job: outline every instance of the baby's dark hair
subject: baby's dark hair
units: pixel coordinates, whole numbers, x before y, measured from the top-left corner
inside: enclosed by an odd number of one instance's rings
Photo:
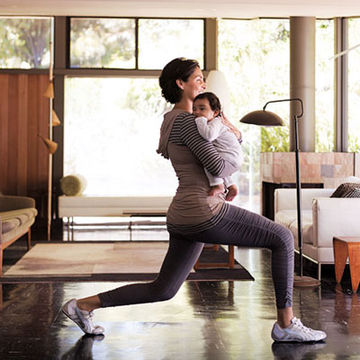
[[[215,111],[219,111],[220,114],[221,110],[221,104],[219,99],[214,93],[210,92],[205,92],[200,94],[195,97],[194,102],[199,99],[207,99],[210,105],[211,110]]]
[[[170,103],[174,104],[180,101],[182,97],[183,91],[177,84],[176,81],[180,79],[186,82],[193,73],[198,66],[200,69],[199,63],[195,60],[188,59],[182,58],[176,58],[168,63],[163,69],[159,78],[159,84],[162,91],[162,96]]]

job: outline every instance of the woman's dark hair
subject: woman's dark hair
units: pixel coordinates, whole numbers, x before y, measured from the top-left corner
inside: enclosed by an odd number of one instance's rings
[[[215,111],[219,111],[220,114],[221,110],[221,104],[219,99],[214,93],[210,92],[205,92],[200,94],[195,97],[194,102],[199,99],[207,99],[210,105],[211,110]]]
[[[176,58],[167,64],[164,68],[159,78],[159,82],[162,92],[162,96],[170,103],[174,104],[180,101],[182,96],[183,90],[181,90],[175,81],[180,79],[186,82],[188,79],[199,65],[198,61],[182,58]]]

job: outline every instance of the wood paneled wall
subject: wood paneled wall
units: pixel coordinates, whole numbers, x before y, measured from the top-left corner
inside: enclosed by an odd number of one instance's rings
[[[49,100],[43,96],[48,84],[48,75],[18,74],[5,74],[0,74],[0,192],[9,195],[25,195],[32,196],[37,198],[47,194],[48,168],[49,153],[38,134],[48,138],[49,110]]]

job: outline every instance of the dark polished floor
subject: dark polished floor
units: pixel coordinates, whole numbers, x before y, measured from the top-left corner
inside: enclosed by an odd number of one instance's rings
[[[266,250],[242,249],[235,254],[239,262],[249,270],[256,281],[216,282],[186,282],[174,299],[167,302],[114,308],[102,309],[95,312],[95,321],[107,329],[104,337],[85,337],[78,328],[60,312],[61,305],[67,299],[86,296],[122,285],[108,282],[88,283],[43,283],[1,284],[0,302],[0,359],[117,359],[136,360],[165,359],[172,360],[212,359],[216,360],[251,359],[360,359],[360,303],[358,295],[351,292],[348,271],[341,286],[336,286],[333,277],[333,267],[325,268],[323,286],[313,289],[294,289],[294,308],[296,316],[300,317],[304,324],[326,331],[328,335],[326,342],[318,344],[274,344],[269,334],[276,316],[273,289],[270,273],[270,253]],[[25,252],[25,241],[18,241],[4,252],[6,266],[10,265]],[[306,263],[308,269],[315,275],[316,269]],[[103,241],[107,236],[103,230],[99,236]]]

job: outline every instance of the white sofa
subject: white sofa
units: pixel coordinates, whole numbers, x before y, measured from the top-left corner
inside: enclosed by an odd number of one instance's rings
[[[360,198],[329,198],[335,189],[310,188],[312,189],[302,189],[302,212],[303,244],[303,255],[318,264],[318,278],[321,279],[321,264],[334,264],[333,247],[333,236],[360,236]],[[296,189],[276,189],[274,196],[274,204],[275,222],[279,223],[290,229],[294,235],[295,243],[295,249],[298,249],[297,211],[296,194]]]

